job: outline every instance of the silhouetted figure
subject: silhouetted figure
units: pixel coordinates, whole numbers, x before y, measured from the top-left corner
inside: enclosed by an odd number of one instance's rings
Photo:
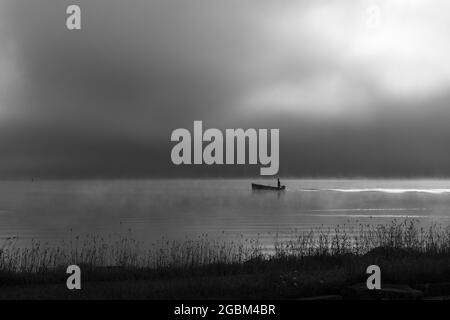
[[[280,182],[279,178],[277,178],[277,185],[279,189],[281,185]]]

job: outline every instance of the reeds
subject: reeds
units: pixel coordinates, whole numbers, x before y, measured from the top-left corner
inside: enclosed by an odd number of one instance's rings
[[[276,235],[273,244],[273,248],[269,251],[260,243],[259,239],[247,239],[241,236],[234,240],[218,237],[211,237],[207,234],[200,235],[196,238],[181,240],[169,240],[164,238],[149,247],[133,239],[131,235],[112,235],[105,238],[93,235],[74,238],[57,246],[32,241],[29,246],[18,245],[19,239],[9,238],[0,243],[0,271],[33,273],[47,271],[72,264],[83,265],[91,268],[110,266],[144,269],[193,268],[201,266],[223,264],[242,264],[248,261],[282,259],[299,259],[311,256],[336,256],[348,254],[363,255],[376,248],[392,250],[406,250],[420,254],[433,255],[450,253],[450,228],[435,224],[427,228],[421,227],[418,221],[409,219],[401,222],[394,221],[386,225],[359,225],[355,227],[339,226],[333,229],[321,227],[305,232],[295,232],[286,240],[279,240]]]

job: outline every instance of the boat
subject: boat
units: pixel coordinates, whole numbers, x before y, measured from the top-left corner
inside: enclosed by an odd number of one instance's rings
[[[266,185],[264,185],[252,183],[252,189],[255,190],[265,190],[280,191],[284,191],[286,188],[285,184],[279,187]]]

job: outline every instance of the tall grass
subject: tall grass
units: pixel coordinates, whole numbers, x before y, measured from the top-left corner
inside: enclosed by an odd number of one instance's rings
[[[82,238],[78,236],[68,242],[63,241],[57,246],[51,245],[32,240],[28,247],[19,242],[20,238],[6,238],[0,246],[0,271],[17,272],[42,272],[63,266],[74,264],[90,267],[100,267],[111,266],[127,268],[152,269],[157,269],[175,267],[194,267],[215,264],[240,264],[249,260],[262,257],[262,249],[257,240],[240,238],[235,240],[222,240],[218,238],[211,238],[205,233],[193,239],[179,240],[168,240],[164,238],[148,247],[129,236],[111,235],[107,237],[91,235]]]
[[[346,227],[347,226],[338,226],[334,229],[321,227],[313,229],[308,232],[299,232],[292,240],[276,241],[274,247],[275,257],[298,257],[328,255],[329,256],[347,254],[363,255],[376,248],[383,248],[387,250],[398,250],[414,252],[424,254],[445,254],[450,253],[450,226],[444,226],[437,224],[433,224],[427,227],[421,227],[418,220],[411,219],[407,219],[400,222],[394,220],[389,224],[370,225],[370,224]]]
[[[346,254],[363,255],[376,248],[382,248],[390,250],[404,250],[429,255],[450,253],[450,227],[445,227],[435,224],[427,228],[421,227],[417,220],[407,220],[400,222],[395,221],[386,225],[360,225],[356,227],[338,226],[334,229],[321,227],[312,229],[307,232],[294,232],[289,240],[281,240],[275,237],[272,250],[268,253],[258,239],[246,239],[242,236],[235,240],[226,240],[202,234],[196,238],[179,241],[168,240],[164,238],[149,247],[133,239],[131,235],[112,235],[105,238],[93,235],[82,237],[76,237],[57,246],[53,246],[33,240],[29,246],[19,245],[19,238],[6,238],[0,245],[0,271],[15,272],[43,272],[72,264],[94,267],[115,266],[126,268],[151,269],[160,269],[178,267],[194,267],[218,264],[241,264],[253,260],[294,259],[315,256],[336,256]]]

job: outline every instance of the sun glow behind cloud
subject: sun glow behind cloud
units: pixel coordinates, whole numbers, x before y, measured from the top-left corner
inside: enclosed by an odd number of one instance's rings
[[[450,86],[450,45],[448,40],[450,35],[450,3],[443,1],[437,1],[432,4],[426,1],[371,1],[361,2],[347,1],[315,2],[308,5],[300,4],[287,4],[283,9],[268,15],[263,27],[274,49],[265,57],[271,57],[261,61],[260,67],[270,73],[269,64],[276,64],[290,70],[286,75],[267,76],[254,87],[239,103],[245,110],[271,113],[283,111],[313,117],[337,117],[352,114],[367,115],[374,111],[379,99],[385,100],[401,101],[391,106],[408,105],[408,100],[426,99],[443,93]],[[374,8],[378,10],[378,15],[374,16]]]

